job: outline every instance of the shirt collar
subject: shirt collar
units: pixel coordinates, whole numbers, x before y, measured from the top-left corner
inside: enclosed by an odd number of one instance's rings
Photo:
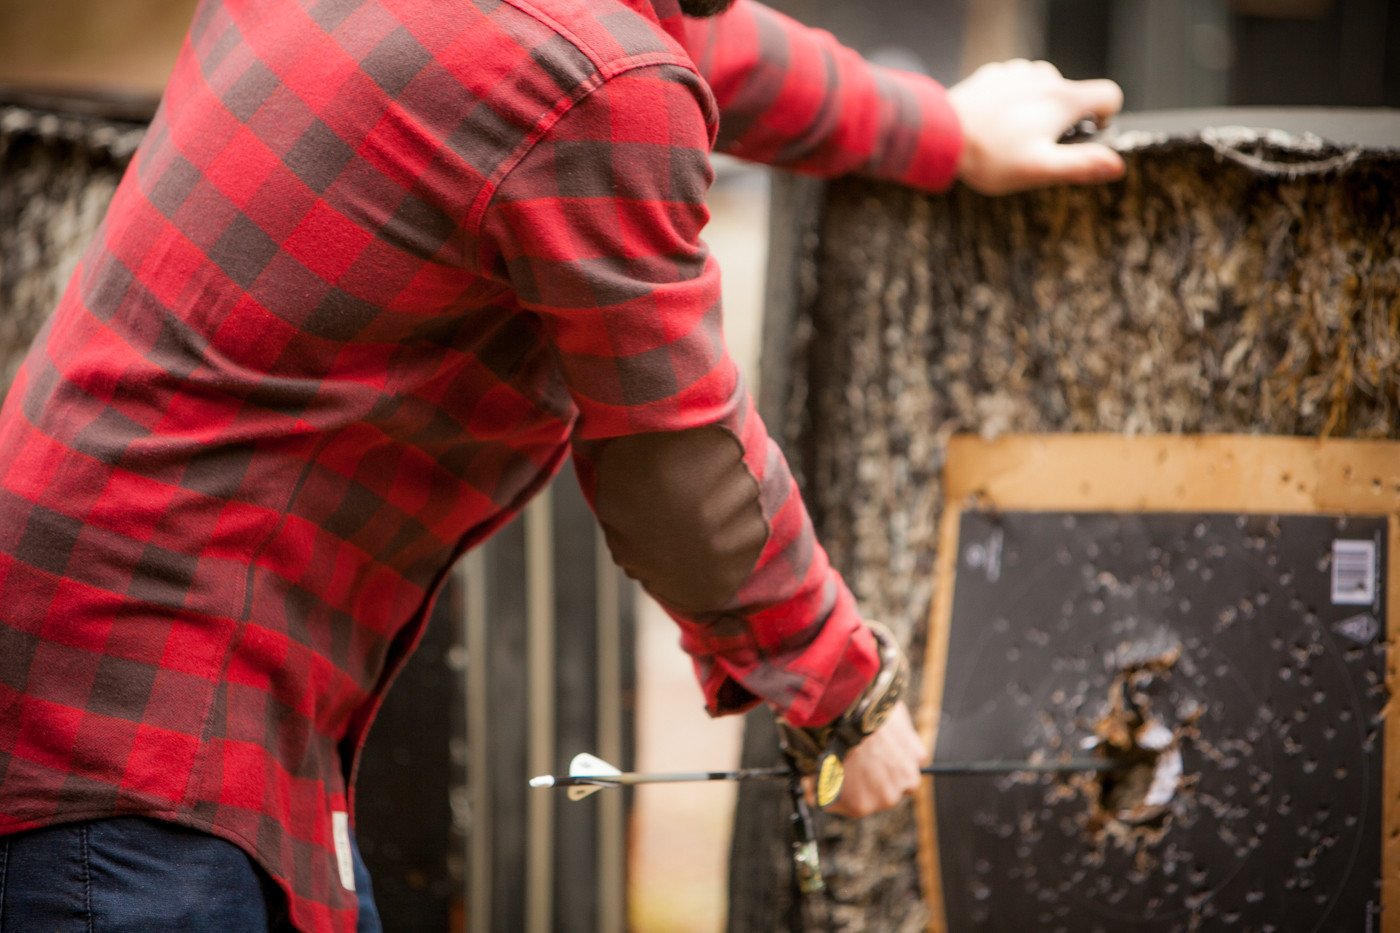
[[[679,4],[679,0],[645,0],[654,10],[656,15],[660,21],[664,22],[670,19],[682,17],[682,13]]]
[[[673,32],[680,27],[682,14],[679,4],[679,0],[619,0],[622,4],[632,9],[636,12],[660,24],[669,32]]]

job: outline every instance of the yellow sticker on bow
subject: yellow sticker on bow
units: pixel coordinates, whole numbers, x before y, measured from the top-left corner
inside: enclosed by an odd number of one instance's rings
[[[837,800],[841,792],[844,781],[844,767],[839,755],[828,753],[820,760],[817,778],[816,795],[818,806],[825,809]]]

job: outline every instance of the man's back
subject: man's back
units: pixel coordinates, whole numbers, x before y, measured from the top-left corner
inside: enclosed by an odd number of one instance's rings
[[[538,12],[523,3],[343,0],[309,3],[228,1],[202,4],[162,108],[73,284],[28,359],[0,421],[0,596],[9,611],[0,634],[0,830],[124,812],[169,819],[236,839],[291,886],[295,919],[318,929],[353,913],[354,896],[335,879],[331,813],[347,811],[346,773],[389,673],[415,640],[430,598],[454,557],[507,519],[562,463],[577,413],[535,320],[520,308],[506,268],[480,237],[481,217],[502,179],[572,103],[635,63],[684,65],[686,57],[647,14],[604,0]]]

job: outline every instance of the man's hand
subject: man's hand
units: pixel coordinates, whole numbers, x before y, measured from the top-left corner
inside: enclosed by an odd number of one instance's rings
[[[847,816],[860,817],[892,807],[917,790],[922,779],[920,768],[930,760],[914,727],[907,706],[901,701],[892,710],[887,720],[874,732],[853,748],[845,757],[845,777],[840,797],[827,811]]]
[[[994,195],[1056,184],[1103,182],[1120,178],[1125,168],[1121,157],[1109,147],[1094,143],[1059,144],[1058,140],[1067,129],[1088,115],[1102,125],[1122,108],[1122,90],[1111,80],[1069,81],[1052,65],[1042,61],[1017,60],[985,65],[948,90],[948,98],[962,125],[965,145],[959,163],[959,177],[976,191]]]

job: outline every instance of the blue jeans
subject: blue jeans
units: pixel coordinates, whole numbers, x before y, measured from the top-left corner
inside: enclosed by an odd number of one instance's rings
[[[130,933],[153,931],[196,931],[212,933],[279,933],[292,930],[281,890],[239,847],[216,837],[160,821],[126,817],[59,825],[0,838],[0,933],[91,931]],[[369,875],[352,840],[356,886],[360,902],[359,933],[378,933],[382,928],[373,901]]]

